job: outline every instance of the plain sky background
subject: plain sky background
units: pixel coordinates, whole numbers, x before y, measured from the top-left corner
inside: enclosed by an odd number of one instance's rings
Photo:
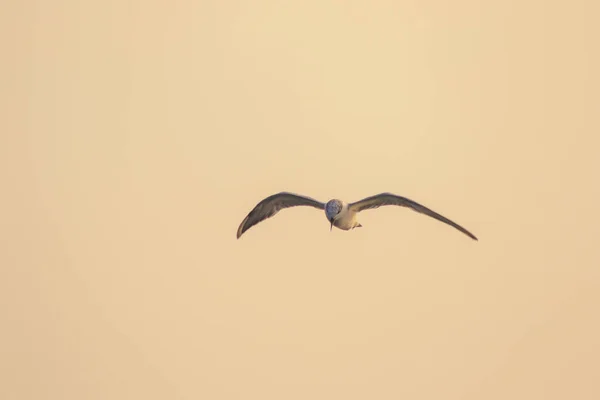
[[[598,1],[260,1],[7,1],[0,8],[0,124],[0,399],[527,399],[600,399],[600,177],[600,78],[600,7]],[[406,209],[387,207],[361,215],[362,230],[330,232],[324,214],[311,209],[286,210],[235,239],[236,227],[259,200],[284,189],[324,200],[337,197],[350,202],[385,190],[417,200],[471,230],[481,241],[475,242],[450,227]]]

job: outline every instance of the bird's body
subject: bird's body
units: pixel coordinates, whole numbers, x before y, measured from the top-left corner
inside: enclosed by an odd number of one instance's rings
[[[417,212],[422,213],[454,227],[473,239],[478,240],[475,236],[464,228],[450,220],[420,204],[407,198],[388,193],[383,193],[363,199],[353,203],[349,203],[336,199],[332,199],[325,204],[309,197],[287,192],[281,192],[268,197],[257,204],[241,223],[237,232],[237,239],[248,229],[262,221],[273,216],[282,209],[297,206],[308,206],[319,209],[324,210],[327,219],[330,223],[330,230],[334,226],[339,229],[347,231],[362,226],[358,221],[358,212],[387,205],[392,205],[408,207]]]
[[[333,219],[332,225],[342,230],[350,230],[356,227],[361,227],[357,220],[357,212],[350,210],[348,203],[337,199],[332,199],[325,206],[325,213],[329,222]]]

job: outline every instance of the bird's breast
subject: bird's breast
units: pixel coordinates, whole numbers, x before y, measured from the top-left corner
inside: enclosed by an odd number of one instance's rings
[[[346,208],[344,208],[334,221],[334,226],[340,229],[347,230],[352,229],[356,224],[356,213],[351,212]]]

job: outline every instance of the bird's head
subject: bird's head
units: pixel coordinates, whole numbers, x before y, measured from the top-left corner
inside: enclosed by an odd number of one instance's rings
[[[328,220],[331,224],[330,229],[331,230],[334,222],[336,218],[340,213],[342,211],[343,205],[341,201],[336,199],[335,199],[328,201],[325,207],[325,210],[326,216]]]

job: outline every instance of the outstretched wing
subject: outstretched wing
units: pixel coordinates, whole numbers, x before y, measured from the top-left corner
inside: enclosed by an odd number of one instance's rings
[[[412,209],[417,212],[424,214],[447,224],[455,228],[475,240],[479,240],[474,235],[464,228],[454,222],[443,216],[418,203],[407,198],[388,193],[383,193],[369,197],[353,203],[349,204],[349,209],[353,211],[358,212],[363,210],[377,208],[381,206],[392,205],[407,207]]]
[[[264,220],[273,216],[281,210],[285,208],[300,206],[309,206],[323,210],[325,206],[325,204],[309,197],[308,197],[286,192],[281,192],[268,197],[258,203],[242,222],[239,227],[237,233],[238,240],[244,232],[253,226]]]

